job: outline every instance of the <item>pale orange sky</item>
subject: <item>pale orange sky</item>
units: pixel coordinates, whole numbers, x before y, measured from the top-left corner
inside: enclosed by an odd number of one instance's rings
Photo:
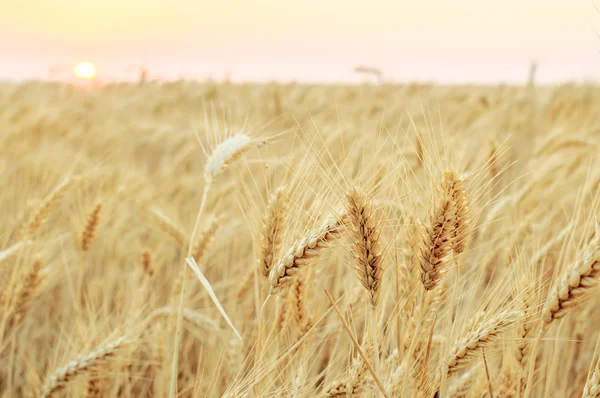
[[[228,70],[233,80],[273,80],[346,81],[361,78],[351,71],[357,64],[378,67],[391,80],[433,80],[443,82],[517,82],[526,80],[530,61],[539,60],[539,81],[552,81],[588,78],[600,79],[600,41],[593,29],[600,31],[600,16],[592,0],[328,0],[196,0],[0,0],[0,79],[47,78],[51,67],[57,66],[55,77],[68,77],[76,61],[89,60],[97,66],[100,79],[136,78],[139,66],[147,66],[151,77],[223,78]]]

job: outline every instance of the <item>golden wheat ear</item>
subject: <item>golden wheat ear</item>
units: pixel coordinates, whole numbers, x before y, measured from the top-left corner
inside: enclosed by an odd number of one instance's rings
[[[373,381],[368,372],[368,368],[363,359],[359,355],[353,359],[347,372],[347,376],[339,379],[332,382],[326,390],[324,396],[329,398],[336,397],[342,397],[353,396],[368,391],[369,383]],[[373,345],[368,343],[364,351],[367,358],[372,359],[374,352]]]
[[[288,202],[285,187],[281,187],[275,192],[270,199],[266,214],[263,221],[262,232],[262,238],[259,262],[260,271],[267,280],[272,267],[281,245],[282,235]]]
[[[196,262],[201,262],[204,257],[207,253],[219,230],[222,226],[222,218],[218,216],[213,218],[211,222],[207,228],[203,230],[194,246],[192,254]]]
[[[96,235],[96,231],[98,227],[100,220],[101,213],[103,208],[103,204],[99,201],[94,207],[87,217],[87,221],[81,237],[81,249],[84,253],[88,251]]]
[[[452,249],[455,254],[459,254],[463,252],[467,245],[470,231],[469,208],[469,203],[465,179],[452,178],[453,182],[452,193],[452,200],[454,208],[454,221],[452,233]]]
[[[157,208],[152,208],[151,213],[154,219],[164,232],[168,235],[177,243],[179,247],[184,248],[187,244],[187,239],[183,231],[169,218]]]
[[[506,310],[487,320],[480,322],[474,322],[470,329],[451,349],[446,359],[447,367],[447,374],[452,375],[464,368],[472,362],[475,357],[481,353],[481,349],[490,346],[498,340],[500,334],[504,333],[506,330],[520,320],[523,314],[520,310]]]
[[[26,240],[33,236],[47,220],[55,209],[60,203],[65,194],[74,184],[80,180],[80,177],[75,177],[67,178],[45,197],[36,209],[31,215],[28,221],[24,224],[20,235]]]
[[[290,283],[295,277],[299,273],[324,251],[336,238],[340,236],[347,219],[347,214],[337,215],[332,216],[328,219],[319,227],[311,231],[304,237],[296,242],[287,252],[282,259],[278,261],[271,271],[269,276],[270,290],[269,295],[275,294],[288,287]]]
[[[600,361],[596,361],[596,365],[587,380],[582,394],[582,398],[595,398],[600,397]]]
[[[580,255],[579,259],[575,262],[550,293],[545,306],[542,311],[542,317],[545,329],[549,328],[554,320],[563,318],[574,308],[595,292],[596,288],[600,283],[600,235],[595,235],[584,250]]]
[[[144,250],[141,254],[141,265],[144,272],[148,277],[152,277],[154,274],[154,269],[152,265],[152,255],[150,251],[148,250]]]
[[[9,320],[10,325],[17,326],[22,322],[31,306],[31,302],[35,297],[45,280],[46,276],[41,259],[37,258],[27,270],[22,281],[18,287]]]
[[[356,274],[363,287],[367,290],[371,304],[377,306],[383,274],[383,263],[380,239],[380,232],[372,211],[371,206],[364,193],[360,192],[358,188],[354,186],[346,195],[346,209],[349,221],[349,233],[353,242],[353,251],[355,259]]]
[[[44,384],[40,398],[50,398],[54,396],[66,387],[72,380],[86,375],[100,367],[116,355],[131,342],[123,336],[113,341],[108,342],[98,347],[89,353],[78,357],[72,360],[65,366],[56,370],[50,375]]]
[[[421,282],[426,290],[432,290],[436,287],[447,271],[446,264],[447,262],[446,257],[449,253],[452,247],[452,232],[454,224],[454,217],[452,213],[452,207],[453,189],[455,182],[454,174],[450,173],[445,173],[438,194],[439,196],[437,204],[433,209],[430,215],[429,222],[423,225],[422,239],[419,250],[419,263],[421,271]]]

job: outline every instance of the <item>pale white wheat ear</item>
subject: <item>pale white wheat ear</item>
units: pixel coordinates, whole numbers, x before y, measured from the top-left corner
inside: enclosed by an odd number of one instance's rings
[[[249,149],[253,141],[247,134],[238,134],[223,141],[216,147],[207,161],[204,172],[204,176],[206,184],[209,185],[218,175],[224,171],[227,166],[236,160],[245,152]]]
[[[435,207],[431,211],[428,223],[424,224],[424,230],[422,233],[422,239],[419,251],[419,263],[421,270],[421,281],[424,288],[428,291],[432,290],[437,286],[448,270],[446,258],[452,248],[452,232],[454,228],[454,216],[452,212],[452,199],[454,195],[455,178],[454,174],[450,172],[445,172],[441,184],[437,191],[439,197]]]
[[[219,175],[231,164],[245,153],[254,142],[247,134],[239,133],[237,135],[227,138],[216,146],[206,163],[204,170],[204,174],[205,184],[203,190],[203,194],[191,236],[186,257],[189,259],[192,255],[193,247],[199,227],[209,190],[213,181]],[[184,264],[176,328],[171,377],[169,388],[169,398],[176,398],[177,372],[179,348],[182,327],[185,291],[187,279],[187,268]]]

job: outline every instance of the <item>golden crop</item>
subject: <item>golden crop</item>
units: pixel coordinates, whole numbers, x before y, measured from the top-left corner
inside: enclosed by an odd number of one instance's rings
[[[591,85],[457,87],[415,84],[342,86],[201,84],[179,82],[113,85],[91,90],[55,84],[0,85],[0,391],[3,397],[346,397],[600,397],[597,294],[600,275],[599,183],[600,91]]]

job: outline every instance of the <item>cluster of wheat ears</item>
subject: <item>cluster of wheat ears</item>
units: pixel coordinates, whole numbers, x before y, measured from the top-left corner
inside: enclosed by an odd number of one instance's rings
[[[600,397],[598,286],[600,279],[600,245],[599,208],[600,90],[590,85],[450,87],[423,84],[339,86],[199,84],[183,82],[114,85],[92,90],[34,82],[0,86],[0,317],[0,392],[2,397],[494,397]]]

